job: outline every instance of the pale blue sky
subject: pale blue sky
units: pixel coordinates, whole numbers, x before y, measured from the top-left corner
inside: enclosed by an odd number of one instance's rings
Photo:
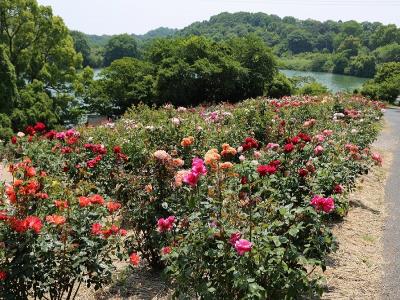
[[[161,26],[175,28],[182,28],[196,21],[208,20],[210,16],[226,11],[231,12],[245,11],[250,12],[264,12],[270,14],[275,14],[281,17],[292,16],[302,19],[312,18],[323,21],[328,19],[335,20],[379,21],[385,24],[392,23],[400,25],[400,0],[261,0],[37,0],[40,4],[52,6],[54,13],[62,17],[69,28],[82,31],[86,33],[99,34],[133,33],[141,34]]]

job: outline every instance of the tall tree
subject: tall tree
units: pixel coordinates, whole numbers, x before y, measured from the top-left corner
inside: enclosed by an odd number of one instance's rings
[[[91,49],[89,45],[86,37],[82,32],[76,31],[71,31],[70,33],[73,39],[74,43],[74,47],[76,51],[76,52],[81,53],[81,54],[83,58],[83,67],[89,66],[91,63],[90,59],[91,53]]]
[[[9,114],[12,110],[14,108],[16,99],[17,99],[18,93],[16,82],[16,76],[14,67],[9,59],[4,45],[0,45],[0,113],[4,113]]]
[[[31,95],[28,97],[38,100],[42,99],[48,104],[36,109],[29,109],[25,98],[21,97],[12,102],[12,107],[8,114],[11,118],[14,129],[21,129],[22,124],[21,120],[38,121],[43,121],[53,124],[62,120],[63,112],[69,105],[66,95],[71,94],[74,80],[76,79],[76,69],[80,67],[82,62],[82,56],[75,51],[73,41],[67,28],[60,17],[53,16],[51,8],[38,5],[37,0],[0,0],[0,44],[3,50],[0,51],[2,68],[2,72],[12,74],[8,85],[9,89],[14,90],[14,81],[20,95]],[[45,119],[52,112],[51,118]],[[39,94],[34,95],[35,91]],[[7,56],[8,60],[3,57]]]
[[[128,57],[138,58],[139,56],[138,48],[136,40],[131,36],[127,34],[121,34],[123,35],[118,35],[111,38],[108,42],[105,47],[104,56],[104,65],[109,66],[113,61],[121,58]]]

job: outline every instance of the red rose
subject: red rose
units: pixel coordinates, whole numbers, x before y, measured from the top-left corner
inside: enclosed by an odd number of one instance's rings
[[[18,143],[17,142],[17,137],[13,136],[11,139],[11,143],[14,144]]]
[[[249,150],[253,148],[257,149],[259,145],[257,141],[253,138],[252,137],[248,137],[248,139],[247,137],[242,145],[243,149],[243,151],[245,151]]]
[[[25,220],[26,223],[29,228],[34,230],[37,234],[39,233],[43,225],[41,221],[38,217],[34,216],[28,216]]]
[[[91,203],[90,199],[86,197],[82,196],[80,197],[79,198],[79,203],[80,207],[86,207],[90,205]]]
[[[338,184],[334,186],[333,192],[336,194],[342,194],[344,190],[343,186],[339,184]]]
[[[112,213],[116,211],[121,208],[121,204],[116,202],[108,202],[106,205],[107,208],[110,213]]]
[[[284,151],[285,153],[289,153],[293,151],[294,149],[294,145],[291,143],[287,143],[289,144],[285,144],[284,147]]]
[[[119,154],[117,153],[121,153],[121,147],[119,146],[115,146],[113,149],[114,153]]]
[[[131,263],[135,266],[138,266],[140,261],[140,257],[136,254],[138,253],[133,253],[130,255],[130,259]]]
[[[41,122],[37,122],[34,127],[34,130],[41,132],[45,130],[46,128],[45,124]]]
[[[4,271],[0,270],[0,281],[2,281],[6,280],[7,277],[7,273]]]
[[[276,166],[269,164],[267,165],[262,165],[258,166],[257,171],[258,172],[260,176],[266,176],[267,174],[271,175],[276,173],[277,169]]]
[[[102,228],[101,224],[97,223],[95,223],[92,225],[91,232],[94,235],[100,235],[101,233],[101,226]]]
[[[162,255],[170,254],[172,252],[172,248],[168,246],[167,247],[163,247],[161,251],[162,253]]]
[[[298,173],[300,177],[306,177],[308,174],[309,173],[307,169],[302,168],[302,169],[299,170]]]
[[[300,141],[300,137],[296,136],[291,139],[291,143],[293,143],[295,145],[299,143]]]
[[[29,126],[25,129],[25,131],[27,134],[33,136],[31,135],[35,135],[36,132],[34,128],[35,127]]]
[[[36,170],[32,167],[27,167],[26,170],[26,175],[29,177],[34,177],[36,174]]]
[[[97,194],[90,196],[89,199],[91,203],[91,204],[95,204],[104,205],[105,200],[104,199],[103,197]]]

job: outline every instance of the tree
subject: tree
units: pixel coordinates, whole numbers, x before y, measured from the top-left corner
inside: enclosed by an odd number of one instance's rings
[[[382,46],[393,43],[397,43],[400,44],[400,29],[398,29],[395,25],[391,24],[392,25],[383,26],[383,25],[378,28],[372,35],[370,39],[370,45],[371,49],[375,49]]]
[[[360,55],[356,57],[355,57],[350,61],[349,68],[349,75],[351,75],[363,77],[373,77],[375,73],[376,66],[375,61],[375,57],[372,55]]]
[[[127,34],[121,34],[123,35],[118,35],[111,38],[108,42],[105,47],[104,54],[104,65],[109,66],[113,61],[121,58],[128,57],[138,58],[139,56],[138,48],[136,40],[131,36]]]
[[[249,82],[247,76],[249,71],[231,54],[233,50],[226,44],[214,42],[203,37],[192,37],[184,39],[170,40],[169,44],[171,48],[163,53],[169,55],[163,57],[157,66],[157,77],[156,84],[157,98],[162,101],[166,101],[178,105],[196,105],[202,102],[227,101],[235,101],[245,98],[245,91]],[[155,53],[156,51],[150,49],[150,53]]]
[[[111,65],[103,70],[100,75],[100,79],[92,82],[93,88],[88,91],[89,95],[85,101],[89,106],[90,110],[107,115],[111,113],[120,114],[124,113],[128,108],[141,102],[151,105],[154,100],[154,92],[153,88],[155,80],[154,75],[154,68],[151,63],[132,58],[124,58],[113,61]]]
[[[354,36],[354,37],[358,36],[362,33],[363,29],[361,24],[353,20],[352,21],[348,21],[343,23],[341,26],[341,30],[348,36]]]
[[[51,8],[38,5],[36,0],[1,0],[0,5],[0,37],[1,75],[5,80],[8,92],[2,93],[3,97],[14,98],[5,110],[10,119],[15,130],[23,129],[27,122],[43,121],[52,124],[63,121],[64,111],[66,107],[67,95],[71,95],[73,91],[72,86],[76,76],[76,69],[80,67],[82,62],[82,56],[75,51],[73,41],[61,18],[53,16]]]
[[[395,62],[400,62],[400,44],[394,43],[387,45],[377,48],[374,52],[375,57],[376,55],[377,61],[378,63]]]
[[[363,85],[362,94],[370,97],[374,99],[386,100],[391,102],[395,100],[400,94],[400,84],[399,86],[400,78],[400,62],[392,62],[390,63],[385,63],[379,66],[376,74],[373,79],[368,81]]]
[[[293,94],[294,87],[292,83],[289,78],[288,78],[282,73],[278,73],[271,82],[267,83],[266,86],[266,95],[272,98],[281,98],[285,96],[289,96]]]
[[[82,32],[76,31],[71,31],[70,33],[72,37],[73,38],[75,51],[82,54],[83,60],[83,67],[85,67],[91,65],[91,49],[89,45],[86,37]]]
[[[303,52],[307,52],[312,51],[313,46],[312,43],[312,38],[310,34],[304,30],[296,30],[289,34],[287,38],[288,45],[288,49],[294,53],[295,54]]]
[[[242,99],[254,97],[262,95],[265,87],[265,83],[272,81],[276,72],[276,62],[269,48],[264,44],[260,38],[254,35],[249,35],[245,37],[233,39],[229,43],[233,50],[233,56],[240,62],[242,67],[244,67],[248,70],[245,82],[244,80],[245,88],[240,98]]]
[[[337,50],[337,52],[341,52],[348,58],[352,57],[353,56],[357,56],[360,48],[361,48],[361,46],[360,39],[352,36],[348,36],[350,37],[345,38],[342,42]]]
[[[184,39],[169,40],[167,44],[157,41],[148,54],[157,65],[157,75],[156,88],[158,99],[171,102],[177,105],[195,105],[202,102],[229,101],[236,101],[252,97],[263,95],[266,82],[271,81],[275,73],[275,61],[271,52],[259,38],[253,35],[240,38],[234,38],[224,43],[217,43],[203,37],[191,37]],[[164,51],[158,52],[160,45]]]
[[[0,113],[4,113],[9,114],[15,106],[15,102],[18,97],[18,92],[16,84],[17,80],[14,67],[9,59],[4,46],[0,44]]]
[[[345,70],[348,66],[349,62],[348,58],[342,53],[338,53],[340,54],[336,54],[333,58],[333,68],[332,72],[335,73],[340,74],[344,74]]]

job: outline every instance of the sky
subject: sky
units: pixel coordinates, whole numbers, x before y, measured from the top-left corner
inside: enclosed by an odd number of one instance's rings
[[[400,26],[400,0],[38,0],[39,4],[52,6],[54,13],[62,17],[69,28],[91,34],[110,34],[129,33],[142,34],[159,27],[182,28],[196,21],[208,20],[212,16],[222,12],[237,12],[241,11],[252,12],[262,12],[270,14],[275,14],[281,17],[288,16],[293,16],[300,19],[305,19],[309,18],[324,21],[328,19],[338,21],[338,20],[377,21],[387,24],[391,23]]]

